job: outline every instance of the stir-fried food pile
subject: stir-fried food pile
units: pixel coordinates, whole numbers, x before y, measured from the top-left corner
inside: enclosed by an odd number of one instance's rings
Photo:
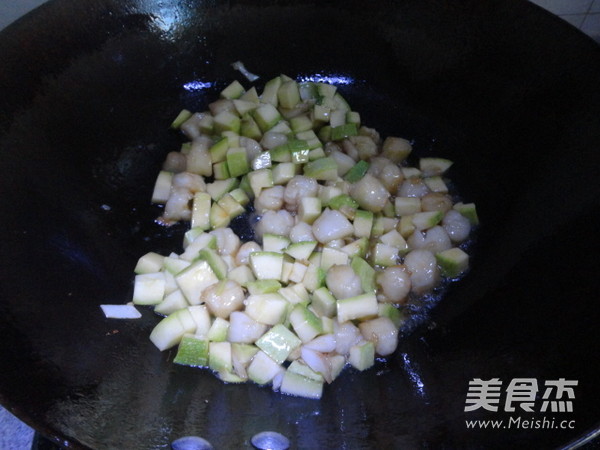
[[[464,246],[478,220],[474,204],[455,201],[454,193],[449,193],[447,173],[453,162],[443,158],[421,158],[412,166],[407,163],[412,150],[411,142],[399,137],[382,138],[376,130],[362,125],[359,112],[353,111],[334,85],[316,82],[298,82],[282,74],[266,83],[260,95],[255,87],[247,89],[234,80],[204,112],[182,111],[171,125],[187,138],[179,151],[169,153],[156,181],[152,201],[165,207],[158,221],[166,225],[189,220],[190,226],[184,237],[182,254],[160,255],[153,252],[142,256],[135,268],[134,305],[153,305],[156,313],[164,316],[151,333],[150,340],[162,351],[178,346],[174,363],[211,368],[222,381],[234,383],[251,381],[291,395],[320,399],[324,384],[333,382],[348,365],[361,371],[373,366],[376,358],[393,354],[398,344],[399,330],[406,318],[406,302],[434,291],[442,280],[456,280],[469,269],[469,258]],[[254,240],[242,242],[229,225],[243,214],[253,218]]]

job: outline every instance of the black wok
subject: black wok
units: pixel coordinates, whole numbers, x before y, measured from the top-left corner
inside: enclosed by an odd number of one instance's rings
[[[249,448],[252,435],[268,429],[287,435],[294,448],[547,448],[563,446],[594,431],[600,423],[598,262],[600,113],[600,47],[576,30],[525,1],[294,1],[53,0],[0,33],[0,206],[3,227],[0,257],[0,402],[50,439],[68,448],[165,448],[177,437],[200,434],[218,448]],[[338,86],[368,125],[414,140],[416,155],[440,155],[456,161],[450,174],[465,200],[477,202],[482,223],[473,249],[472,270],[402,339],[396,355],[363,373],[349,370],[316,401],[284,396],[254,385],[224,385],[208,372],[171,364],[172,354],[158,352],[146,338],[158,318],[148,309],[138,321],[105,320],[98,305],[128,302],[132,291],[132,270],[138,257],[148,251],[177,252],[184,226],[165,229],[153,222],[159,210],[148,202],[154,178],[167,152],[178,149],[180,138],[167,127],[180,108],[201,109],[237,74],[229,65],[239,59],[265,80],[277,74],[335,76],[348,82]],[[470,380],[500,378],[503,391],[497,411],[464,411]],[[577,380],[571,412],[540,412],[546,380]],[[505,388],[519,377],[539,383],[533,412],[505,410]],[[466,419],[515,420],[532,420],[531,429],[514,425],[498,429],[467,428]],[[545,418],[557,427],[532,424]]]

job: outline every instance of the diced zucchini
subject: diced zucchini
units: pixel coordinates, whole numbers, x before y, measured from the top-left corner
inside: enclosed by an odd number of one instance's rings
[[[376,243],[371,254],[371,261],[374,265],[386,267],[393,266],[398,264],[399,250],[398,248],[382,243]]]
[[[334,319],[326,316],[321,316],[321,320],[322,324],[323,334],[333,334],[335,330],[334,321]]]
[[[359,207],[358,203],[351,197],[347,194],[340,194],[330,199],[328,206],[332,209],[339,210],[345,207],[356,209],[360,208]]]
[[[228,274],[228,279],[237,282],[239,285],[244,286],[253,281],[255,281],[254,275],[251,269],[246,265],[240,265],[230,270]]]
[[[295,306],[290,314],[289,319],[292,326],[297,335],[304,343],[308,342],[321,333],[322,333],[322,324],[320,319],[316,315],[303,305],[299,304]]]
[[[257,197],[259,196],[262,189],[274,186],[273,185],[273,175],[271,169],[261,169],[250,172],[247,177],[249,185],[254,196]]]
[[[134,273],[139,274],[158,272],[162,269],[164,262],[165,257],[155,252],[149,252],[139,258],[137,263],[134,269]]]
[[[321,105],[315,104],[312,110],[312,114],[313,122],[319,125],[324,124],[329,122],[331,113],[331,108],[325,105]]]
[[[424,176],[429,176],[440,175],[447,171],[453,163],[453,162],[447,159],[442,158],[430,157],[426,157],[424,158],[420,158],[419,163],[419,169],[423,172]]]
[[[315,312],[320,316],[332,317],[335,315],[337,306],[336,305],[336,299],[326,287],[320,287],[313,292],[311,305]]]
[[[266,82],[261,96],[260,97],[260,101],[263,103],[267,103],[275,107],[278,106],[278,92],[280,87],[282,83],[282,78],[278,76]]]
[[[297,374],[315,381],[320,382],[324,381],[323,376],[313,370],[305,363],[299,360],[293,360],[290,364],[287,369],[290,372]]]
[[[181,309],[164,318],[155,326],[150,335],[150,340],[159,350],[163,351],[177,345],[186,333],[194,333],[196,326],[191,316],[190,312],[186,309]]]
[[[233,369],[232,358],[231,343],[226,341],[222,342],[209,342],[209,367],[216,372],[231,372]]]
[[[398,227],[399,219],[394,217],[377,216],[374,221],[374,227],[372,231],[373,236],[378,237]],[[378,232],[374,233],[375,228],[377,228]]]
[[[349,182],[354,183],[360,180],[367,172],[370,166],[368,162],[364,160],[359,161],[345,174],[344,179]]]
[[[321,200],[316,197],[301,197],[300,204],[298,210],[298,216],[301,221],[306,223],[311,224],[318,218],[321,213]]]
[[[255,121],[258,126],[263,133],[273,128],[282,118],[278,110],[271,104],[267,103],[268,104],[262,104],[257,108],[253,110],[250,114]]]
[[[308,303],[309,299],[309,295],[305,287],[301,282],[293,282],[296,284],[291,284],[285,287],[280,288],[278,292],[282,296],[291,304]]]
[[[195,192],[193,200],[191,224],[192,228],[195,228],[203,230],[208,230],[210,227],[210,218],[211,198],[210,194],[203,192]]]
[[[187,153],[186,171],[204,176],[212,176],[212,160],[208,148],[201,144],[194,141],[188,154]]]
[[[469,266],[469,258],[468,254],[458,247],[455,247],[436,254],[436,258],[441,270],[443,276],[451,278],[455,278],[467,270]]]
[[[222,207],[217,203],[212,203],[210,211],[210,215],[209,220],[211,229],[216,229],[226,227],[230,224],[231,218],[228,212]]]
[[[289,119],[290,125],[291,130],[295,133],[297,133],[312,130],[313,126],[313,122],[308,114],[303,114]]]
[[[296,133],[296,139],[303,141],[307,143],[309,149],[312,150],[322,147],[322,144],[313,130],[309,130],[303,131]]]
[[[423,179],[423,181],[432,192],[441,193],[448,193],[448,188],[443,180],[440,176],[431,176]]]
[[[443,211],[429,211],[416,213],[412,216],[412,222],[417,230],[425,230],[433,227],[439,223],[443,218]]]
[[[346,137],[344,133],[345,128],[341,128],[346,125],[346,111],[336,109],[332,102],[329,102],[329,105],[332,109],[329,118],[329,123],[332,128],[331,140],[340,140]],[[336,127],[338,130],[338,139],[335,139],[336,135],[332,132]]]
[[[269,252],[260,251],[262,252],[255,252],[250,254],[250,265],[257,279],[281,279],[282,275],[284,257],[283,259],[283,253]]]
[[[262,132],[260,128],[249,112],[242,117],[240,127],[240,135],[246,137],[256,140],[260,140],[262,137]]]
[[[260,349],[255,355],[247,370],[249,379],[260,385],[268,384],[276,376],[286,370]]]
[[[183,109],[172,122],[170,127],[173,129],[179,129],[183,123],[192,117],[193,113],[187,109]]]
[[[165,275],[161,272],[156,272],[152,273],[148,273],[140,274],[135,276],[133,297],[132,299],[134,304],[143,305],[154,305],[158,304],[163,300],[165,292]]]
[[[394,200],[395,214],[398,216],[412,215],[421,211],[421,199],[417,197],[396,197]]]
[[[267,325],[274,325],[278,323],[282,323],[285,318],[288,303],[279,293],[269,293],[265,294],[257,294],[248,296],[246,300],[246,312],[249,317],[260,323]]]
[[[229,321],[219,317],[216,317],[213,322],[207,334],[207,338],[212,342],[224,342],[227,338],[229,327],[230,326]]]
[[[404,238],[408,238],[416,229],[415,224],[414,226],[413,219],[414,215],[406,215],[401,217],[398,226],[398,230]]]
[[[234,99],[233,102],[236,110],[239,116],[243,119],[246,114],[255,109],[258,107],[258,104],[254,102],[246,100],[238,99]]]
[[[468,203],[466,204],[462,202],[458,202],[452,207],[466,217],[472,225],[478,225],[479,221],[478,216],[476,211],[476,207],[474,203]]]
[[[267,233],[263,234],[263,250],[266,252],[274,252],[281,253],[287,248],[290,243],[290,239],[284,236]]]
[[[321,264],[320,268],[326,271],[330,268],[335,265],[347,265],[349,260],[349,256],[344,252],[340,250],[334,248],[328,247],[324,247],[322,251]]]
[[[249,202],[250,200],[248,196],[244,190],[240,188],[236,188],[229,192],[229,193],[234,200],[238,203],[243,206],[246,206]]]
[[[290,150],[290,148],[287,143],[277,146],[269,151],[270,159],[274,162],[284,163],[288,163],[292,162],[292,156]]]
[[[298,166],[291,162],[282,162],[282,163],[275,165],[272,170],[272,183],[275,185],[284,185],[296,175],[296,169]]]
[[[226,88],[221,91],[220,97],[226,99],[236,99],[241,97],[245,93],[245,89],[239,81],[235,80],[229,84]]]
[[[229,139],[225,137],[222,137],[210,147],[209,151],[212,163],[217,163],[225,161],[226,159],[227,150],[229,149]]]
[[[237,201],[235,199],[230,193],[227,193],[221,197],[217,203],[226,213],[230,219],[232,219],[244,213],[246,208]]]
[[[342,140],[349,137],[358,135],[358,130],[356,124],[352,123],[346,123],[338,126],[334,126],[332,122],[331,135],[331,140],[335,141]],[[344,122],[345,120],[345,113],[344,115]]]
[[[164,270],[161,272],[164,274],[165,278],[165,297],[175,291],[179,289],[174,277],[174,275],[168,271]]]
[[[338,179],[337,170],[337,165],[334,159],[330,157],[327,157],[311,161],[305,165],[304,165],[303,169],[304,175],[313,178],[317,180],[330,181],[334,181]]]
[[[184,249],[188,247],[197,237],[203,234],[205,230],[199,227],[192,227],[187,231],[185,232],[183,245]],[[172,254],[168,256],[175,259],[179,259],[177,254],[173,253]]]
[[[176,281],[183,293],[187,301],[192,305],[196,305],[200,303],[200,297],[203,290],[209,286],[218,282],[219,280],[211,268],[207,261],[202,260],[198,260],[182,271],[175,276]]]
[[[336,86],[331,84],[322,82],[317,82],[316,85],[317,90],[319,97],[328,98],[333,98],[337,90]]]
[[[142,315],[134,305],[130,304],[104,304],[100,306],[106,318],[111,319],[138,319],[142,317]]]
[[[331,377],[332,381],[340,375],[344,368],[346,364],[346,358],[341,355],[334,354],[329,357],[329,361],[331,366]]]
[[[310,149],[308,157],[309,157],[309,161],[313,161],[327,156],[323,148],[321,147],[316,147],[318,148]]]
[[[371,211],[360,210],[356,210],[355,215],[353,221],[354,231],[354,235],[359,238],[363,237],[368,238],[371,236],[371,232],[373,224],[374,216]]]
[[[173,362],[177,364],[198,367],[206,367],[208,363],[209,344],[208,340],[196,336],[191,334],[185,334],[179,344],[178,350]]]
[[[291,158],[291,162],[295,164],[303,164],[309,162],[309,156],[310,148],[307,142],[303,140],[296,139],[288,140],[287,146],[288,146]]]
[[[309,82],[303,82],[299,84],[299,90],[300,96],[303,101],[309,100],[313,100],[317,99],[318,95],[318,90],[316,84],[313,82],[307,81]]]
[[[228,111],[222,111],[214,117],[214,123],[213,128],[215,133],[219,134],[225,131],[231,131],[239,134],[240,131],[241,121],[240,117]]]
[[[246,91],[240,98],[240,100],[249,101],[255,103],[259,103],[259,97],[257,91],[255,87],[252,87]]]
[[[307,270],[303,279],[302,283],[310,293],[324,285],[325,281],[326,273],[323,269],[320,268],[319,264],[309,263]]]
[[[346,114],[346,122],[355,124],[357,128],[360,126],[361,120],[360,115],[358,112],[354,111],[348,111]]]
[[[228,165],[226,161],[221,161],[221,162],[214,164],[213,165],[213,175],[215,180],[221,180],[226,179],[231,177],[229,170]]]
[[[403,175],[405,179],[417,178],[421,178],[423,174],[422,173],[418,168],[402,166],[401,169]]]
[[[231,177],[238,177],[247,173],[250,171],[250,165],[248,160],[247,151],[244,147],[236,147],[234,148],[229,148],[227,152],[226,157],[227,164]]]
[[[280,388],[280,392],[285,394],[314,399],[321,399],[323,388],[323,382],[315,380],[287,370],[284,374]]]
[[[400,254],[405,254],[409,249],[408,245],[406,241],[402,235],[395,229],[393,229],[382,235],[379,238],[382,243],[392,247],[396,248]]]
[[[370,265],[362,257],[354,256],[351,261],[351,267],[353,270],[359,277],[361,281],[361,285],[364,292],[367,293],[375,292],[376,289],[375,280],[376,273],[374,268]]]
[[[281,120],[269,130],[272,132],[281,133],[281,134],[288,135],[292,134],[292,130],[290,127],[289,123],[285,120]]]
[[[278,364],[282,364],[287,358],[290,353],[301,345],[302,341],[292,332],[287,328],[281,324],[277,324],[270,329],[270,330],[257,340],[255,344],[259,348]]]
[[[378,309],[377,299],[374,293],[366,293],[357,296],[338,300],[337,303],[337,313],[338,321],[342,323],[349,320],[362,319],[377,315]]]
[[[300,241],[302,242],[292,243],[283,251],[287,254],[291,256],[295,259],[301,261],[307,261],[309,257],[316,247],[318,243],[315,241]]]
[[[350,257],[356,256],[363,257],[367,254],[367,252],[369,245],[369,241],[366,237],[362,237],[351,242],[346,245],[340,249]]]
[[[331,141],[331,129],[332,129],[330,125],[324,125],[326,126],[322,126],[318,132],[318,136],[321,141],[326,143]]]
[[[272,162],[271,157],[269,151],[263,151],[257,156],[252,160],[251,165],[252,170],[257,170],[272,167]]]
[[[278,90],[277,96],[278,96],[279,105],[284,108],[293,108],[296,104],[300,102],[300,94],[297,82],[293,80],[291,80],[282,83]]]
[[[246,284],[249,294],[253,295],[258,294],[262,294],[278,292],[282,286],[279,280],[271,279],[263,279],[249,282]]]
[[[216,248],[216,237],[208,233],[202,232],[187,246],[184,252],[180,255],[180,259],[188,262],[188,265],[198,257],[200,251],[204,248]],[[166,259],[166,263],[173,264],[173,269],[166,268],[172,273],[177,274],[186,267],[181,263],[176,263]]]
[[[348,361],[353,367],[361,371],[368,369],[374,365],[375,355],[375,348],[374,344],[370,341],[365,341],[365,342],[351,346]]]
[[[164,171],[165,170],[159,172],[154,187],[151,199],[152,203],[161,204],[165,204],[169,198],[171,190],[171,186],[172,180],[174,174],[172,172]]]
[[[333,98],[333,102],[336,108],[337,109],[345,112],[349,112],[350,111],[350,107],[345,98],[341,95],[339,91],[338,91],[334,94]]]
[[[182,293],[181,290],[177,289],[172,292],[164,297],[163,301],[155,306],[154,311],[159,314],[165,315],[169,315],[178,310],[187,307],[188,303]]]
[[[307,269],[307,267],[304,263],[298,262],[294,262],[292,265],[292,269],[288,277],[288,282],[296,283],[295,286],[299,286],[303,279]]]
[[[228,267],[226,263],[216,250],[209,248],[203,248],[199,253],[198,258],[207,262],[214,273],[219,279],[219,280],[223,280],[227,277]]]
[[[232,359],[245,366],[247,366],[252,360],[252,359],[259,350],[256,346],[248,344],[238,343],[232,343]]]
[[[281,283],[285,284],[289,283],[289,276],[291,275],[293,268],[293,263],[285,258],[284,259],[282,266]]]
[[[239,186],[239,182],[237,178],[230,178],[223,180],[216,180],[211,183],[207,183],[206,187],[207,192],[214,201],[218,201],[222,196],[231,191]]]

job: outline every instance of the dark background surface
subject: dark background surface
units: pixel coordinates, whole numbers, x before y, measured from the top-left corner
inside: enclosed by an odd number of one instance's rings
[[[0,33],[0,155],[0,206],[5,222],[0,263],[1,402],[18,416],[63,446],[101,448],[163,448],[180,435],[201,434],[219,448],[245,447],[253,434],[266,429],[282,432],[299,448],[446,447],[521,448],[561,446],[597,427],[600,417],[597,359],[598,349],[598,152],[600,140],[599,46],[533,5],[519,1],[445,1],[359,2],[277,2],[49,1],[35,16]],[[202,109],[236,74],[229,64],[239,59],[265,80],[277,74],[338,77],[349,82],[338,87],[370,127],[414,140],[416,156],[440,155],[456,161],[450,174],[465,199],[476,202],[482,223],[473,252],[471,272],[434,307],[423,325],[410,329],[393,358],[364,374],[349,370],[325,391],[322,401],[285,397],[254,385],[225,386],[207,372],[171,365],[169,352],[159,353],[146,338],[157,319],[149,310],[140,321],[118,322],[103,319],[98,304],[129,301],[135,260],[148,250],[177,251],[183,226],[167,231],[152,222],[158,211],[147,200],[165,153],[178,148],[179,138],[165,127],[181,108]],[[510,380],[521,378],[578,380],[573,413],[562,413],[577,424],[573,430],[467,430],[465,419],[508,419],[507,413],[464,412],[468,382],[473,378]],[[192,80],[210,84],[209,88],[191,91],[183,87]]]

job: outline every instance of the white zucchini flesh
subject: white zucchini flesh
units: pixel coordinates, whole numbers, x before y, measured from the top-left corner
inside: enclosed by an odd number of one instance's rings
[[[171,125],[189,139],[179,153],[171,152],[169,162],[157,176],[151,202],[165,205],[168,212],[159,222],[168,225],[177,220],[190,221],[191,229],[185,233],[182,253],[163,256],[153,251],[141,256],[135,267],[133,305],[153,306],[156,312],[165,316],[154,328],[149,339],[162,351],[182,343],[182,354],[176,362],[201,361],[227,383],[251,381],[261,385],[269,384],[284,394],[320,399],[325,383],[331,383],[347,365],[362,371],[374,366],[376,356],[388,356],[397,349],[399,328],[407,318],[402,306],[414,296],[426,295],[436,288],[442,276],[454,281],[469,270],[469,256],[463,245],[479,222],[474,203],[451,203],[447,174],[454,162],[444,158],[422,157],[415,168],[406,163],[413,150],[409,140],[391,136],[381,142],[378,132],[360,125],[365,118],[352,109],[335,86],[324,83],[300,83],[284,75],[268,80],[262,93],[233,80],[209,106],[210,112],[196,113],[184,110]],[[255,229],[257,242],[241,243],[228,224],[251,205],[260,216]],[[101,306],[107,318],[138,318],[142,315],[132,304]],[[444,197],[444,208],[432,208],[432,196]],[[253,76],[240,64],[235,65],[244,75]]]
[[[103,304],[105,305],[100,305],[103,312],[107,318],[118,319],[137,319],[142,317],[142,315],[133,305],[125,304]]]

